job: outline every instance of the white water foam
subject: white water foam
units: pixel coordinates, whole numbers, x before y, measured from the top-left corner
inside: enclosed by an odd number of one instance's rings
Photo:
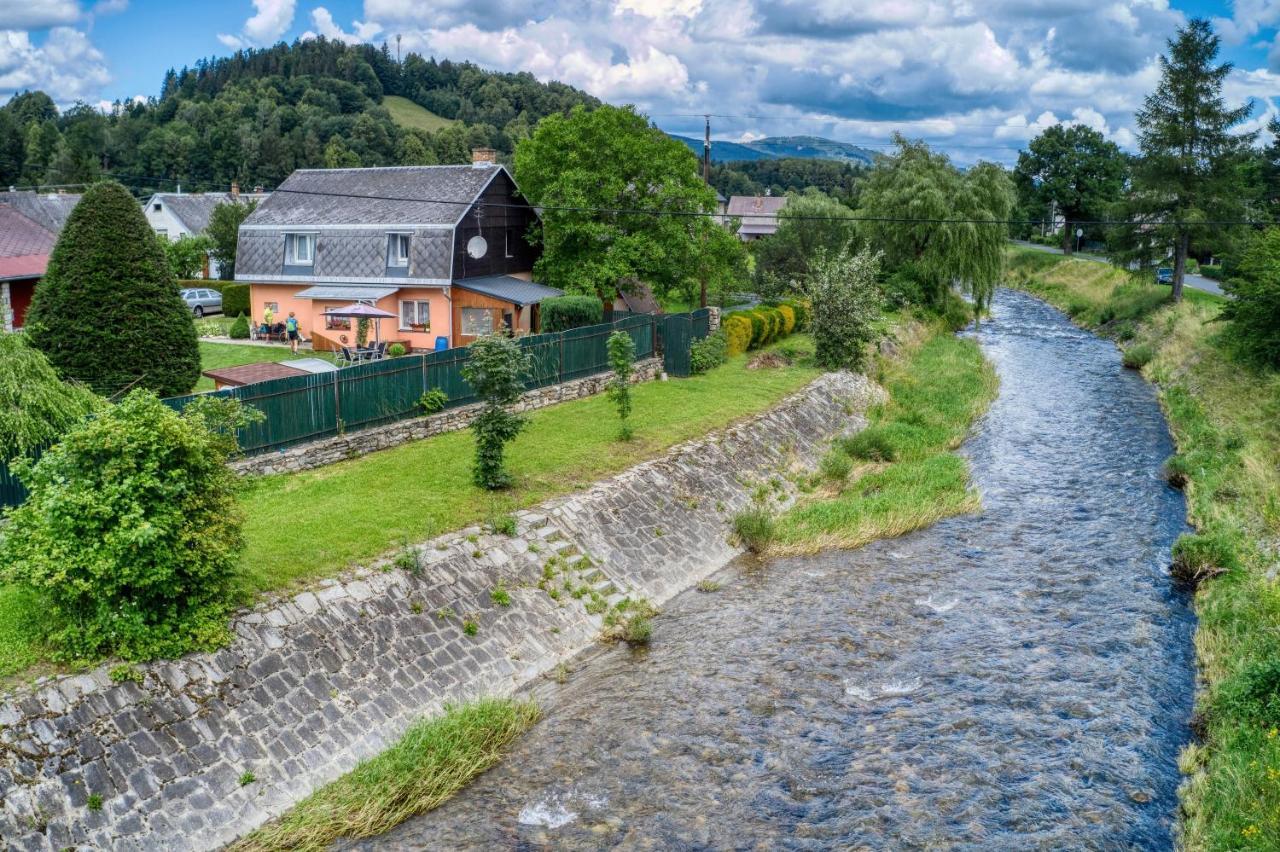
[[[551,828],[560,828],[576,820],[579,815],[567,809],[562,803],[555,799],[547,799],[522,808],[517,820],[519,824],[529,826],[537,826]]]
[[[960,598],[955,598],[948,601],[937,602],[931,596],[915,599],[914,603],[919,606],[925,607],[939,614],[948,612],[955,608],[960,602]]]
[[[846,696],[854,698],[865,703],[869,703],[881,698],[902,697],[913,693],[922,687],[922,681],[919,677],[908,681],[892,680],[877,684],[856,684],[845,681],[844,689]]]

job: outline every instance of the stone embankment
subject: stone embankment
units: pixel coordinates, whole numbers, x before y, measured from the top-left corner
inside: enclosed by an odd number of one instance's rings
[[[54,850],[75,846],[105,849],[211,849],[234,840],[394,742],[413,720],[438,712],[445,703],[512,693],[598,641],[604,617],[600,610],[627,597],[661,603],[712,573],[741,551],[730,540],[731,519],[756,499],[785,507],[795,496],[789,474],[814,468],[833,436],[863,428],[865,408],[884,399],[883,390],[860,375],[827,374],[764,414],[685,445],[581,492],[518,514],[515,536],[504,536],[473,527],[410,548],[400,557],[240,615],[234,621],[235,640],[223,651],[141,666],[142,682],[113,683],[106,668],[47,680],[0,697],[0,839],[4,848]]]

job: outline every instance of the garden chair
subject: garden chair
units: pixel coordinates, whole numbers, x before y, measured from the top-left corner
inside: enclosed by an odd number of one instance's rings
[[[349,346],[341,346],[339,356],[337,359],[340,365],[349,366],[359,363],[361,359],[358,351]]]

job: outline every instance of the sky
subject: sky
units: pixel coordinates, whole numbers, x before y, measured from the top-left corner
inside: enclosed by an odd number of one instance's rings
[[[1237,66],[1225,90],[1230,103],[1257,102],[1248,130],[1262,126],[1280,107],[1280,0],[713,0],[321,0],[0,0],[0,100],[24,89],[42,88],[63,106],[81,100],[94,104],[157,94],[165,70],[243,48],[320,35],[355,42],[401,42],[402,49],[570,83],[612,103],[635,103],[665,130],[701,137],[704,113],[713,113],[713,138],[737,141],[780,135],[816,135],[883,149],[895,131],[926,140],[962,163],[1015,160],[1017,149],[1045,127],[1063,120],[1090,125],[1129,150],[1135,143],[1133,113],[1158,80],[1157,56],[1178,26],[1194,16],[1211,18],[1223,39],[1223,57]]]

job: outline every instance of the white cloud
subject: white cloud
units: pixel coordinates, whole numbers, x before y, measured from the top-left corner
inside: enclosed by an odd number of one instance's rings
[[[1254,36],[1262,29],[1280,25],[1280,0],[1233,0],[1231,18],[1217,17],[1213,19],[1214,26],[1228,43],[1238,44]]]
[[[76,0],[20,0],[0,0],[0,30],[21,30],[42,29],[52,26],[74,23],[80,17],[80,9]]]
[[[83,32],[69,27],[52,28],[42,43],[36,44],[28,32],[11,30],[0,31],[0,98],[25,89],[46,91],[58,104],[66,105],[78,100],[92,100],[111,79],[103,56]]]
[[[129,0],[97,0],[92,9],[93,14],[98,15],[106,15],[115,14],[123,12],[128,8]]]
[[[296,0],[253,0],[253,5],[256,10],[255,14],[246,20],[239,34],[218,33],[217,38],[225,45],[232,48],[269,45],[277,41],[292,26],[296,7]]]
[[[312,24],[315,30],[303,34],[302,38],[305,39],[319,35],[329,39],[341,41],[348,44],[359,44],[373,41],[382,31],[382,27],[375,23],[367,23],[359,21],[353,21],[353,32],[346,32],[337,24],[332,15],[325,7],[317,7],[311,11]]]

